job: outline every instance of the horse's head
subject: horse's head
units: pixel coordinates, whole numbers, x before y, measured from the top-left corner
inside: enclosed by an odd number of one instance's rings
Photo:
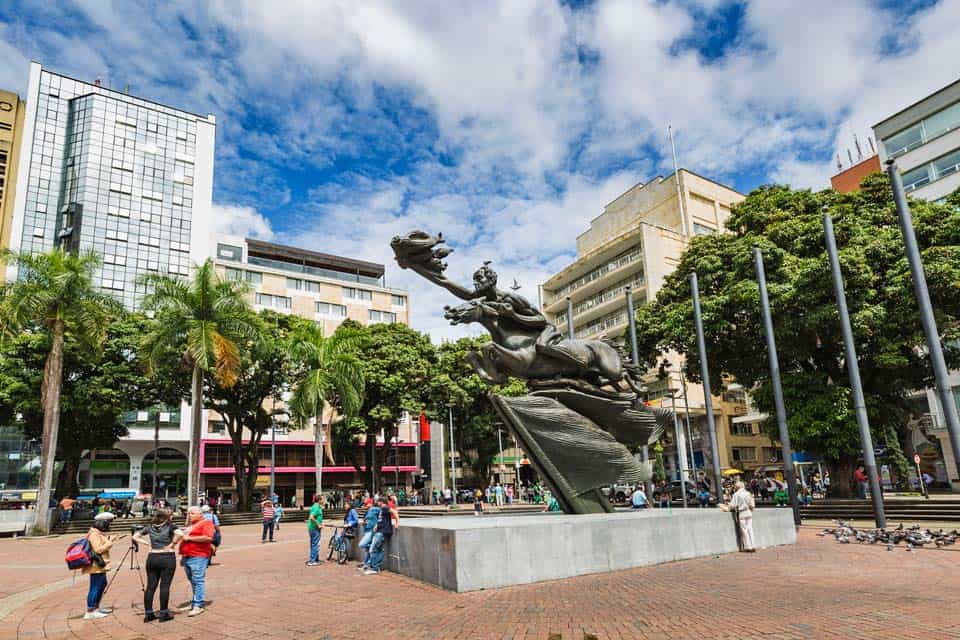
[[[480,301],[472,300],[453,307],[447,306],[444,307],[444,317],[453,325],[474,323],[475,322],[481,322],[483,316],[483,312]]]

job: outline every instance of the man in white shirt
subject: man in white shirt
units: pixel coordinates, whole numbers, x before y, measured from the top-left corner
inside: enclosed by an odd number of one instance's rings
[[[631,496],[631,500],[632,508],[637,509],[648,508],[648,502],[647,497],[641,485],[639,484]]]
[[[747,490],[743,482],[739,481],[734,485],[736,490],[729,503],[729,509],[737,513],[737,519],[741,534],[742,550],[746,552],[755,552],[753,531],[752,524],[752,513],[755,508],[755,502],[752,493]]]

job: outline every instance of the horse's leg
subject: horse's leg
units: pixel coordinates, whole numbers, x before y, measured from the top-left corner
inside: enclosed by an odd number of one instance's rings
[[[476,351],[470,351],[466,354],[465,358],[482,380],[491,384],[501,384],[506,383],[508,378],[497,370],[496,366],[490,359],[485,350],[483,353]]]
[[[589,346],[590,350],[593,354],[594,367],[598,370],[600,374],[612,382],[619,381],[623,374],[623,364],[619,353],[609,345],[605,343],[593,340]]]

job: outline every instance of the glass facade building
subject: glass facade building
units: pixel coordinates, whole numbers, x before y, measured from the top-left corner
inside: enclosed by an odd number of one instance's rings
[[[144,292],[136,283],[141,274],[152,272],[188,275],[192,263],[204,260],[209,250],[215,120],[212,116],[201,116],[44,70],[38,63],[32,63],[20,170],[11,245],[15,250],[39,253],[58,247],[74,252],[91,250],[100,255],[103,263],[96,276],[97,285],[133,309]]]

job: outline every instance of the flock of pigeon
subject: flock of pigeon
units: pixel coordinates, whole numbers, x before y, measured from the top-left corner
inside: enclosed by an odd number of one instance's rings
[[[960,537],[960,532],[956,529],[946,532],[942,529],[935,532],[928,529],[921,529],[919,525],[914,525],[905,529],[902,523],[896,529],[858,529],[842,521],[836,521],[837,527],[824,529],[817,535],[824,537],[831,535],[840,543],[849,544],[855,541],[861,544],[886,544],[887,551],[891,551],[902,542],[906,543],[906,551],[911,551],[931,544],[938,548],[954,545]]]

